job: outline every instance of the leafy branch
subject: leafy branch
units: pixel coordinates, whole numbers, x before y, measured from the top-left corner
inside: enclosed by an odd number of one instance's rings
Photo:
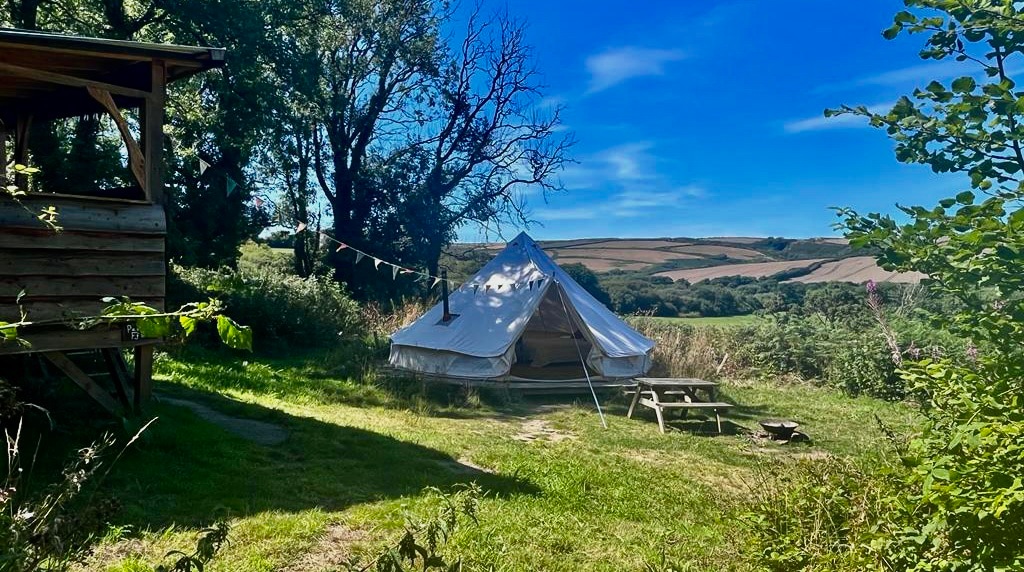
[[[164,312],[142,303],[134,302],[127,298],[118,299],[109,297],[102,300],[109,304],[99,315],[35,321],[30,321],[24,309],[18,322],[0,322],[0,343],[27,343],[19,337],[19,329],[31,326],[62,324],[82,331],[99,326],[123,323],[132,323],[144,338],[187,338],[193,334],[200,323],[215,323],[219,338],[226,345],[235,349],[252,350],[252,331],[250,327],[240,325],[223,313],[224,307],[217,299],[211,299],[206,302],[187,303],[174,312]]]

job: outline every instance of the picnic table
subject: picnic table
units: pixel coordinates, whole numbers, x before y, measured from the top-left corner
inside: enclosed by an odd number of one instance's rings
[[[718,432],[721,433],[721,422],[719,411],[730,408],[732,404],[715,401],[718,383],[692,378],[654,378],[643,377],[635,379],[637,386],[632,390],[633,398],[627,414],[628,419],[632,417],[637,404],[652,408],[656,414],[661,433],[665,433],[664,409],[680,409],[685,417],[689,409],[711,409],[715,414]],[[707,392],[708,400],[700,400],[697,395],[697,389]]]

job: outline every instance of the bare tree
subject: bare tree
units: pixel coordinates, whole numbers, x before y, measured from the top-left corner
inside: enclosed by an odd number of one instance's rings
[[[365,172],[373,144],[382,143],[400,127],[402,111],[408,107],[410,99],[420,92],[423,79],[434,74],[436,59],[439,16],[431,0],[357,0],[335,4],[328,1],[321,22],[321,29],[309,47],[318,54],[320,80],[312,99],[318,107],[314,137],[314,166],[320,188],[331,205],[335,238],[367,249],[365,232],[381,193],[366,182]],[[336,263],[336,277],[347,282],[351,272],[348,263]]]
[[[464,39],[451,52],[442,72],[432,82],[438,103],[434,120],[427,126],[434,131],[413,145],[425,158],[425,169],[415,207],[421,218],[430,222],[418,228],[425,263],[432,272],[436,271],[443,248],[455,239],[458,229],[467,224],[497,222],[528,223],[522,192],[529,187],[546,192],[561,188],[557,175],[568,160],[567,153],[574,141],[570,134],[561,135],[560,106],[543,109],[542,87],[529,45],[524,42],[524,23],[501,13],[483,20],[479,5],[469,19]]]

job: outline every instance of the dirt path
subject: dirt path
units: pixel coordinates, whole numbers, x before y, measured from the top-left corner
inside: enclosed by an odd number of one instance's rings
[[[255,443],[268,446],[282,443],[288,438],[288,432],[283,427],[270,423],[226,415],[200,403],[182,399],[160,396],[160,402],[187,408],[201,418],[221,427],[232,434]]]

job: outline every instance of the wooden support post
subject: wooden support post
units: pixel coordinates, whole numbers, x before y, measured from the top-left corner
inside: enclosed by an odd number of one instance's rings
[[[127,367],[120,349],[116,348],[105,348],[101,350],[109,372],[110,377],[114,384],[118,398],[124,408],[127,412],[133,408],[133,402],[130,387],[131,381],[127,371]]]
[[[62,352],[55,351],[53,352],[42,352],[44,356],[73,381],[89,394],[96,402],[113,415],[118,415],[121,409],[109,393],[97,384]]]
[[[129,167],[141,187],[145,192],[147,183],[146,174],[146,162],[145,157],[138,143],[132,134],[128,124],[109,92],[89,85],[87,89],[91,97],[101,104],[114,121],[127,148]]]
[[[7,154],[7,146],[8,132],[5,126],[0,122],[0,164],[4,169],[4,171],[0,171],[0,182],[6,182],[6,167],[9,162]]]
[[[134,355],[134,407],[136,413],[141,413],[143,405],[150,399],[152,392],[152,377],[153,357],[154,345],[143,345],[135,348]]]
[[[148,200],[155,203],[162,203],[164,199],[163,194],[162,169],[163,165],[163,128],[166,93],[166,63],[161,60],[154,60],[151,67],[151,86],[150,93],[145,99],[140,111],[143,149],[146,157],[145,184],[146,195]]]
[[[14,145],[12,161],[17,164],[27,164],[28,160],[28,153],[29,135],[32,119],[31,115],[19,115],[16,123],[14,135]],[[23,190],[27,190],[28,180],[25,175],[15,175],[13,183]]]
[[[15,133],[14,158],[14,162],[26,165],[28,157],[29,132],[31,127],[32,119],[31,115],[19,115],[17,121]]]

